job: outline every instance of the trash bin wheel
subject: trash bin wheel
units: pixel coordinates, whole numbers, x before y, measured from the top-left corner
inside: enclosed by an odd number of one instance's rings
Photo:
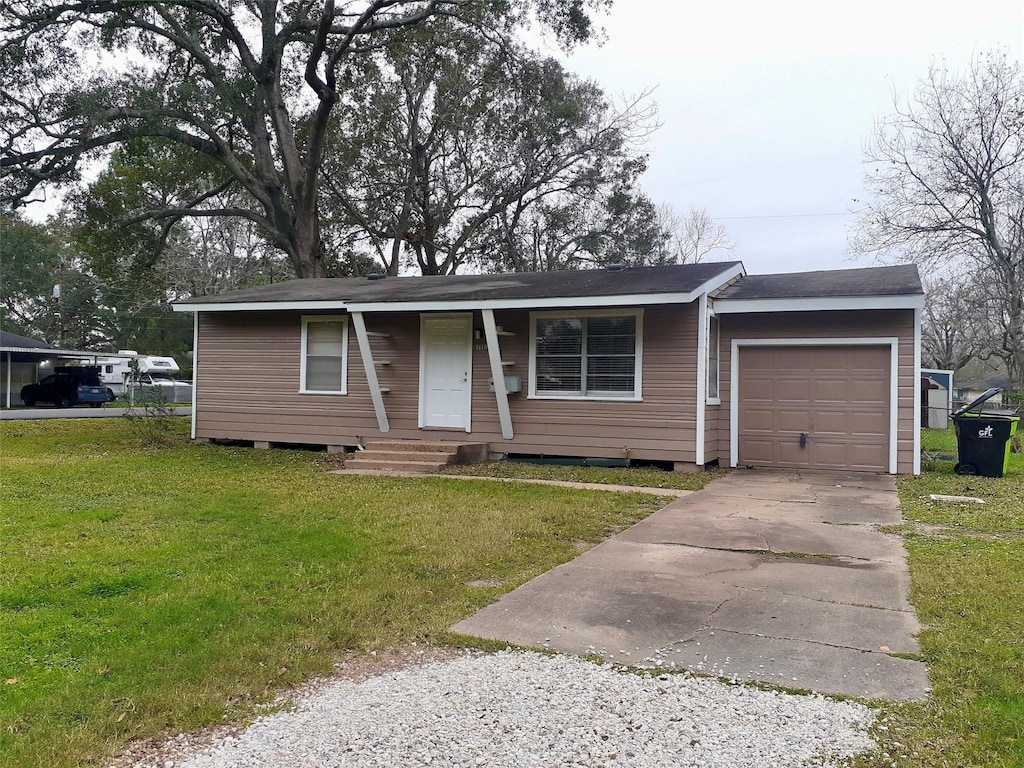
[[[977,469],[974,465],[967,463],[959,463],[954,468],[955,473],[959,475],[970,476],[974,476],[978,474]]]

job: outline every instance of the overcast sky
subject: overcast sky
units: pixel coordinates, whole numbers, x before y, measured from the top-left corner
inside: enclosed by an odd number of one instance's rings
[[[615,0],[611,15],[604,20],[607,42],[576,51],[567,61],[571,70],[599,81],[610,95],[636,93],[653,87],[662,125],[650,142],[650,167],[642,185],[653,199],[683,211],[691,207],[706,208],[740,244],[735,253],[751,274],[866,266],[870,262],[848,260],[847,231],[854,220],[855,198],[863,198],[864,149],[877,118],[891,111],[893,94],[907,96],[933,63],[946,62],[952,69],[963,70],[974,53],[1000,47],[1016,59],[1024,59],[1024,2],[892,0],[820,1],[795,3],[675,0]]]

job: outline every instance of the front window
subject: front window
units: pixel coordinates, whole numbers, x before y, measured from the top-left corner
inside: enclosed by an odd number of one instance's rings
[[[345,394],[347,390],[347,349],[348,343],[347,316],[324,316],[322,317],[303,317],[302,322],[302,331],[301,392],[308,393]]]
[[[543,397],[618,398],[639,398],[639,360],[638,343],[640,314],[635,312],[621,315],[547,315],[534,317],[534,360],[533,395]]]

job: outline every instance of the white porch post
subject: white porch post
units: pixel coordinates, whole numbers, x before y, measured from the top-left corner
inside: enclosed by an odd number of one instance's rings
[[[194,320],[192,356],[192,410],[190,430],[190,436],[192,440],[196,439],[196,431],[198,403],[197,393],[198,369],[199,311],[193,313]],[[132,404],[134,402],[134,387],[131,391]],[[122,380],[124,381],[126,375],[122,373]]]
[[[7,352],[7,365],[6,388],[6,407],[9,411],[11,407],[11,395],[12,375],[11,371],[12,365],[12,352]]]
[[[481,312],[483,320],[492,378],[494,383],[494,390],[503,438],[508,439],[513,439],[514,435],[501,357],[497,331],[492,309],[482,309]]]
[[[383,433],[389,432],[390,427],[386,412],[381,389],[379,383],[362,312],[351,312],[352,319],[363,365],[369,388],[378,424],[379,430]]]
[[[695,462],[697,466],[702,467],[705,463],[705,441],[706,419],[708,338],[708,293],[702,293],[698,300],[697,356],[696,363],[696,387]]]

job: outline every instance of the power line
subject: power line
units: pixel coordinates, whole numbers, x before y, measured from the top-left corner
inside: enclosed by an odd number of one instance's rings
[[[843,212],[841,213],[817,213],[795,214],[756,215],[744,216],[735,216],[721,217],[713,216],[712,218],[716,220],[733,220],[756,219],[793,218],[822,217],[849,216],[856,214],[853,212]]]

